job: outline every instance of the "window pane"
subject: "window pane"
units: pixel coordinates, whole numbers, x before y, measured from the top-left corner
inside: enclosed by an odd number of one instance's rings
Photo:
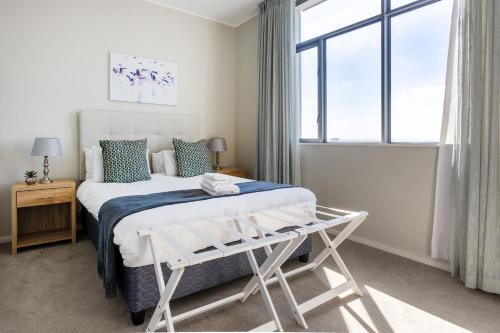
[[[444,94],[446,68],[452,1],[444,0],[392,18],[391,26],[392,41],[391,100],[391,136],[393,142],[435,142],[439,141]]]
[[[329,39],[327,43],[327,135],[328,141],[369,142],[380,142],[381,134],[381,37],[380,24],[374,24],[367,27]]]
[[[299,67],[298,72],[298,95],[300,108],[301,122],[301,138],[306,139],[318,139],[318,69],[317,48],[315,47],[298,53],[297,63]]]
[[[355,23],[367,18],[380,14],[381,8],[381,0],[352,0],[348,1],[342,0],[327,0],[304,10],[300,14],[300,32],[299,37],[300,41],[304,41]]]

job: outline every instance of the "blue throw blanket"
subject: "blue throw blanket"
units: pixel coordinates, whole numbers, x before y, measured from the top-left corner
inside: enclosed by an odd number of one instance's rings
[[[236,184],[240,189],[240,193],[217,196],[211,196],[200,189],[192,189],[166,192],[143,195],[126,196],[112,199],[104,203],[100,209],[98,216],[99,223],[98,246],[98,272],[102,278],[107,297],[114,297],[116,294],[116,273],[115,252],[113,240],[113,231],[116,224],[124,218],[132,214],[146,210],[164,206],[206,200],[223,197],[235,196],[252,193],[286,188],[297,187],[293,185],[281,184],[259,181],[253,181]]]

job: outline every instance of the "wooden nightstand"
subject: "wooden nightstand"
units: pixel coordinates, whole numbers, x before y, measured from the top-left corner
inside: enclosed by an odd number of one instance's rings
[[[240,168],[230,167],[223,167],[220,169],[219,170],[215,169],[214,170],[215,173],[220,173],[228,175],[237,177],[246,178],[246,175],[244,170]]]
[[[17,249],[23,247],[65,240],[72,240],[72,244],[76,242],[76,206],[75,191],[76,185],[74,180],[56,180],[50,184],[43,184],[27,185],[23,182],[16,183],[11,187],[12,201],[12,255],[17,254]]]

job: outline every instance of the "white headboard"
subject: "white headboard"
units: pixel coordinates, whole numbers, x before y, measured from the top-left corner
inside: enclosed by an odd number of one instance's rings
[[[175,137],[190,141],[198,140],[198,116],[162,113],[92,110],[82,110],[79,115],[79,172],[81,181],[85,179],[85,160],[83,149],[95,146],[99,146],[99,140],[106,139],[136,139],[147,138],[149,148],[151,152],[157,152],[166,149],[172,148],[172,138]]]

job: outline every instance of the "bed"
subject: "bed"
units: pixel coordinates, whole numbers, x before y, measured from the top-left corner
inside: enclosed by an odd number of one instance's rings
[[[201,252],[209,250],[203,243],[177,231],[176,224],[183,221],[232,214],[236,212],[247,212],[292,207],[303,205],[314,206],[316,199],[310,191],[300,188],[289,188],[260,193],[254,193],[228,198],[216,198],[202,202],[190,203],[152,209],[128,216],[118,223],[114,230],[114,239],[116,258],[117,285],[128,305],[133,323],[138,326],[144,319],[144,310],[154,307],[158,303],[159,295],[151,253],[146,245],[137,235],[137,230],[161,224],[168,228],[169,233],[179,238],[193,250]],[[169,148],[173,137],[194,140],[198,139],[197,116],[167,114],[87,110],[81,112],[79,121],[80,173],[82,181],[85,177],[85,165],[83,148],[98,144],[99,139],[147,138],[150,151],[158,151]],[[199,177],[182,178],[159,175],[152,175],[152,180],[128,184],[108,184],[85,181],[79,187],[77,196],[81,206],[81,219],[92,241],[97,245],[98,231],[98,215],[100,207],[109,199],[129,195],[145,194],[186,189],[199,188],[200,181]],[[185,273],[173,297],[178,298],[228,282],[252,273],[244,254],[237,254],[190,267]],[[311,248],[311,241],[307,239],[290,258],[306,261]],[[264,216],[260,216],[260,221],[275,230],[290,230],[290,220],[285,223],[266,221]],[[266,257],[264,251],[257,251],[255,255],[260,264]],[[233,239],[221,234],[220,242],[232,243]],[[160,247],[160,257],[169,255],[169,249]],[[162,269],[166,280],[169,276],[171,271],[166,266]],[[247,182],[248,180],[241,178],[234,178],[235,183]]]

